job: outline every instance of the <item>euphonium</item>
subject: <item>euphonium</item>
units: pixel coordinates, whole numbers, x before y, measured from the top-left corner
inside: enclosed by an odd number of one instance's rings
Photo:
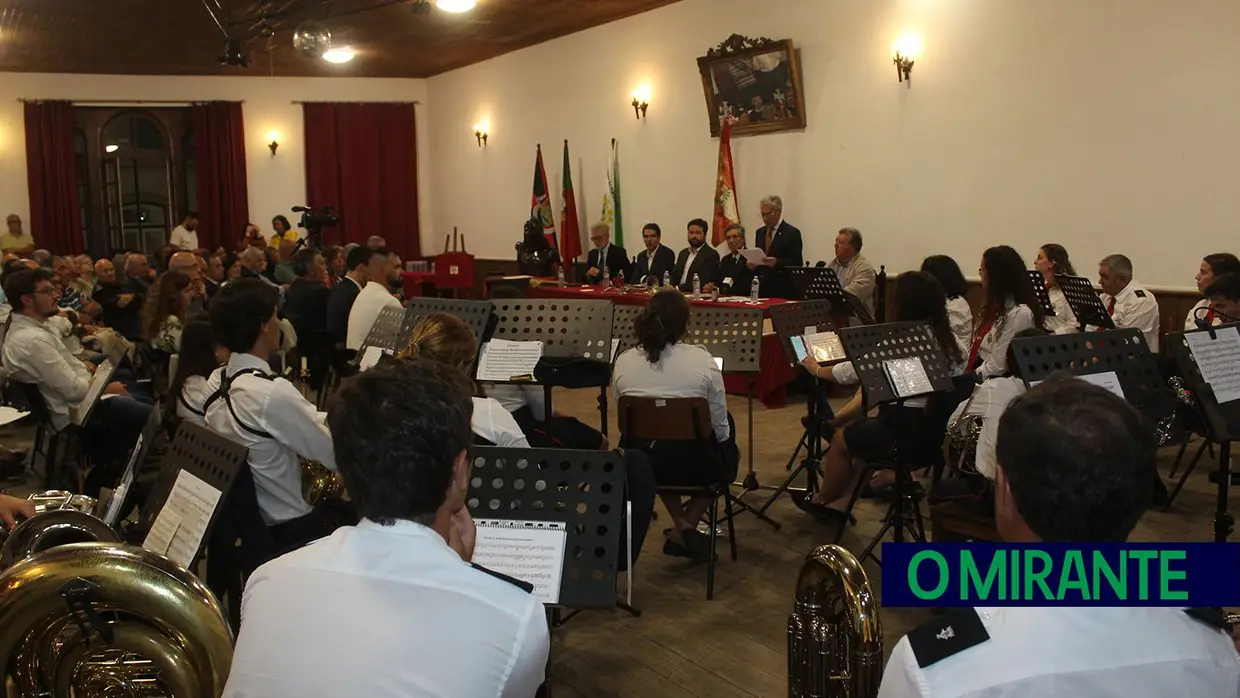
[[[853,555],[841,546],[829,544],[819,547],[809,554],[798,576],[794,610],[788,621],[788,682],[790,698],[872,698],[878,694],[883,668],[883,639],[877,604],[862,566]]]
[[[137,547],[113,543],[74,543],[47,550],[14,564],[0,575],[0,683],[10,678],[20,697],[101,698],[108,696],[169,696],[177,698],[216,698],[222,693],[231,665],[233,635],[215,597],[196,577],[164,557]]]
[[[0,527],[0,571],[14,563],[45,550],[68,543],[100,541],[109,542],[119,542],[116,532],[93,514],[96,504],[96,499],[64,491],[49,491],[32,495],[28,499],[35,503],[35,516],[23,521],[10,533]]]
[[[333,472],[317,461],[301,460],[302,488],[303,499],[309,504],[313,506],[325,501],[340,499],[344,496],[344,487],[343,482],[338,473]],[[308,388],[309,372],[307,358],[301,357],[300,388],[302,395],[308,399]]]

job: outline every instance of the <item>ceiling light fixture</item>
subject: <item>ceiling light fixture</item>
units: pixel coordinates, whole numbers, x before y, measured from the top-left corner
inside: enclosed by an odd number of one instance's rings
[[[119,145],[115,144],[107,144],[105,147],[105,152],[110,153],[116,152],[119,149]]]
[[[330,49],[322,54],[323,59],[331,63],[340,64],[349,62],[355,57],[355,53],[350,47],[339,47]]]
[[[441,11],[452,13],[461,13],[466,12],[472,9],[477,5],[476,0],[435,0],[436,5]]]

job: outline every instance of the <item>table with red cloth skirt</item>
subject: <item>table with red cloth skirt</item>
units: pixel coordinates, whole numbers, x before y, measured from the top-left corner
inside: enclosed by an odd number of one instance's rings
[[[754,396],[770,409],[784,407],[787,399],[787,385],[796,378],[798,368],[789,364],[777,336],[772,332],[763,332],[760,359],[760,371],[754,382]],[[647,292],[603,292],[601,287],[563,287],[547,285],[531,286],[526,294],[532,298],[556,298],[577,300],[600,299],[628,305],[648,305],[652,296]],[[750,374],[724,373],[725,390],[731,394],[748,395]],[[747,302],[718,302],[706,299],[689,301],[692,307],[729,307],[746,308],[755,306]],[[762,309],[764,319],[769,319],[769,307],[788,302],[782,299],[761,299],[757,306]]]

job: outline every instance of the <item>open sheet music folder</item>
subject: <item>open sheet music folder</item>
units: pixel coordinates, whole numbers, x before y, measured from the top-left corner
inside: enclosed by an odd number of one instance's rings
[[[1212,332],[1204,331],[1186,333],[1185,338],[1202,378],[1209,386],[1219,405],[1240,399],[1240,333],[1235,326],[1220,328]]]

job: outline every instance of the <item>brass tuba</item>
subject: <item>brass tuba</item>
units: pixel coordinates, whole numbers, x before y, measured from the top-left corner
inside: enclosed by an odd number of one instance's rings
[[[96,499],[64,491],[55,490],[31,495],[28,499],[35,504],[35,514],[32,518],[22,521],[11,533],[0,527],[0,570],[28,557],[53,547],[68,543],[101,541],[106,542],[120,542],[116,532],[93,514],[96,504]]]
[[[11,679],[19,697],[100,698],[107,696],[168,696],[178,698],[213,698],[221,696],[231,665],[233,635],[215,597],[196,577],[164,557],[134,546],[95,542],[61,545],[18,562],[0,574],[0,681]]]
[[[878,606],[862,566],[853,555],[841,546],[829,544],[819,547],[809,554],[798,576],[794,609],[788,620],[788,682],[790,698],[874,698],[878,693],[883,671],[883,638]]]
[[[302,459],[300,463],[302,480],[302,494],[304,501],[313,506],[326,501],[339,500],[343,498],[345,491],[343,480],[338,473],[333,472],[318,462]],[[309,401],[309,372],[307,359],[302,356],[299,377],[301,395]]]

